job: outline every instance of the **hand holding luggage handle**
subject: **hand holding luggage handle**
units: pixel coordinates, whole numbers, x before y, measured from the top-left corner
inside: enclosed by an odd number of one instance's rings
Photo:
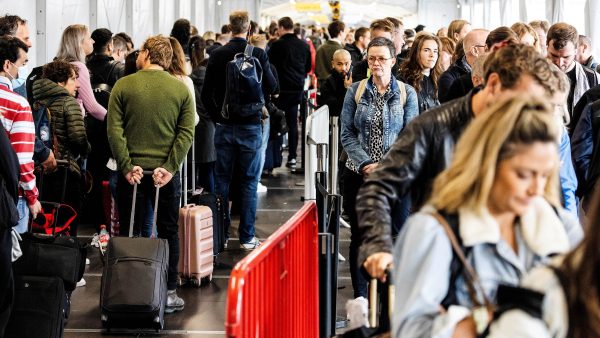
[[[374,328],[380,326],[381,318],[379,322],[377,321],[378,301],[378,279],[374,278],[370,281],[369,298],[369,323],[370,327]],[[389,267],[386,271],[386,284],[388,288],[387,305],[388,309],[387,314],[390,316],[387,320],[391,323],[393,311],[393,306],[395,294],[395,290],[392,277],[392,272]]]
[[[132,205],[131,209],[129,229],[129,237],[133,237],[134,217],[135,213],[136,197],[137,193],[138,183],[135,183],[133,190]],[[156,189],[153,214],[152,234],[156,233],[157,214],[159,195],[159,191],[160,187],[155,185]],[[144,170],[142,175],[153,175],[154,171]]]

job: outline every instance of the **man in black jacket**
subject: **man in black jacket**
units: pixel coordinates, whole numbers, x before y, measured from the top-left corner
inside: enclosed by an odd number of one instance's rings
[[[412,121],[402,132],[395,143],[359,191],[356,208],[362,233],[362,243],[359,254],[359,263],[364,266],[371,276],[381,278],[387,266],[392,263],[391,206],[407,194],[412,194],[413,210],[418,210],[429,197],[434,178],[449,165],[456,142],[470,122],[480,114],[490,105],[514,93],[526,92],[547,98],[552,97],[558,90],[558,80],[551,71],[552,65],[531,46],[517,45],[506,47],[497,51],[487,59],[484,68],[485,86],[481,89],[476,88],[466,96],[447,103],[423,113]]]
[[[100,28],[93,31],[91,36],[94,41],[94,49],[93,53],[86,63],[87,68],[90,70],[90,81],[93,86],[100,84],[106,84],[112,88],[118,79],[124,76],[124,64],[114,60],[112,56],[113,45],[112,42],[112,32],[105,28]]]
[[[353,65],[363,60],[367,47],[371,39],[371,33],[369,28],[364,27],[360,27],[355,31],[354,36],[354,43],[348,44],[343,48],[350,53],[352,62]]]
[[[276,106],[285,111],[286,118],[286,122],[289,128],[288,137],[289,142],[288,153],[288,166],[293,168],[296,164],[298,137],[298,109],[301,102],[305,79],[311,68],[311,59],[309,46],[306,42],[298,38],[294,33],[294,23],[290,17],[284,17],[278,20],[278,27],[279,39],[273,42],[268,52],[270,63],[276,68],[279,79],[280,94]]]
[[[232,60],[236,54],[243,53],[247,45],[247,37],[249,33],[250,25],[248,13],[244,11],[237,11],[230,14],[229,19],[232,32],[232,39],[225,45],[213,51],[207,65],[204,85],[201,94],[201,99],[212,120],[216,122],[216,127],[214,140],[217,153],[217,160],[215,166],[216,191],[222,196],[226,210],[226,236],[229,237],[229,228],[230,220],[228,204],[229,198],[229,188],[232,177],[233,168],[236,167],[240,178],[241,203],[240,224],[238,228],[241,248],[247,250],[252,250],[261,244],[255,236],[255,224],[257,201],[257,185],[260,174],[260,151],[262,136],[261,108],[248,117],[239,116],[233,109],[229,109],[229,119],[225,119],[221,114],[226,90],[226,71],[227,63]],[[269,66],[269,58],[261,48],[254,48],[251,55],[260,61],[262,69],[262,86],[263,98],[271,94],[276,86],[276,80]],[[229,93],[229,95],[236,95],[239,93]]]

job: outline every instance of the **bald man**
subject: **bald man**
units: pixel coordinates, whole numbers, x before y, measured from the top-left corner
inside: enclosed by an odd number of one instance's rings
[[[460,92],[455,92],[451,91],[452,84],[462,76],[465,76],[467,83],[469,82],[471,69],[477,57],[484,54],[486,46],[485,41],[490,31],[483,29],[474,29],[467,33],[463,40],[463,47],[465,52],[465,56],[457,61],[445,72],[441,76],[438,82],[438,96],[441,103],[443,103],[467,94],[462,91]],[[472,81],[469,86],[465,87],[469,90],[473,88]]]

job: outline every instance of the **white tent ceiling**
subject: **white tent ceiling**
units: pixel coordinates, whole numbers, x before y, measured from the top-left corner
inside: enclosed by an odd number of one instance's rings
[[[341,0],[340,7],[343,21],[352,25],[368,23],[374,19],[384,16],[390,16],[402,18],[417,14],[417,0],[381,0],[377,1],[367,0]],[[294,21],[303,23],[310,22],[323,23],[328,21],[331,16],[331,10],[326,0],[300,0],[296,1],[284,0],[263,0],[261,3],[261,17],[266,19],[279,18],[283,16],[290,16]],[[309,11],[304,5],[312,4]],[[313,9],[321,7],[319,11]]]

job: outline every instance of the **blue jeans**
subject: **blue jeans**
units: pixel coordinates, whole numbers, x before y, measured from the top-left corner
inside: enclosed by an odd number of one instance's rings
[[[266,156],[266,152],[269,139],[270,129],[270,119],[268,116],[267,118],[263,120],[263,126],[261,143],[260,152],[260,165],[259,174],[260,176],[262,172],[264,167]]]
[[[262,144],[262,124],[246,125],[229,125],[217,124],[215,134],[215,146],[217,153],[217,159],[215,169],[216,192],[222,196],[226,210],[225,231],[227,239],[229,236],[230,217],[229,210],[229,187],[232,177],[234,167],[238,168],[236,174],[240,174],[240,188],[241,196],[239,233],[240,243],[246,243],[252,240],[255,234],[255,223],[257,203],[257,185],[260,174],[260,166],[261,158],[260,151]]]
[[[19,220],[16,226],[14,227],[16,231],[20,234],[24,233],[28,231],[28,227],[29,215],[30,214],[26,199],[23,197],[19,197],[18,199],[17,208],[19,215]]]

